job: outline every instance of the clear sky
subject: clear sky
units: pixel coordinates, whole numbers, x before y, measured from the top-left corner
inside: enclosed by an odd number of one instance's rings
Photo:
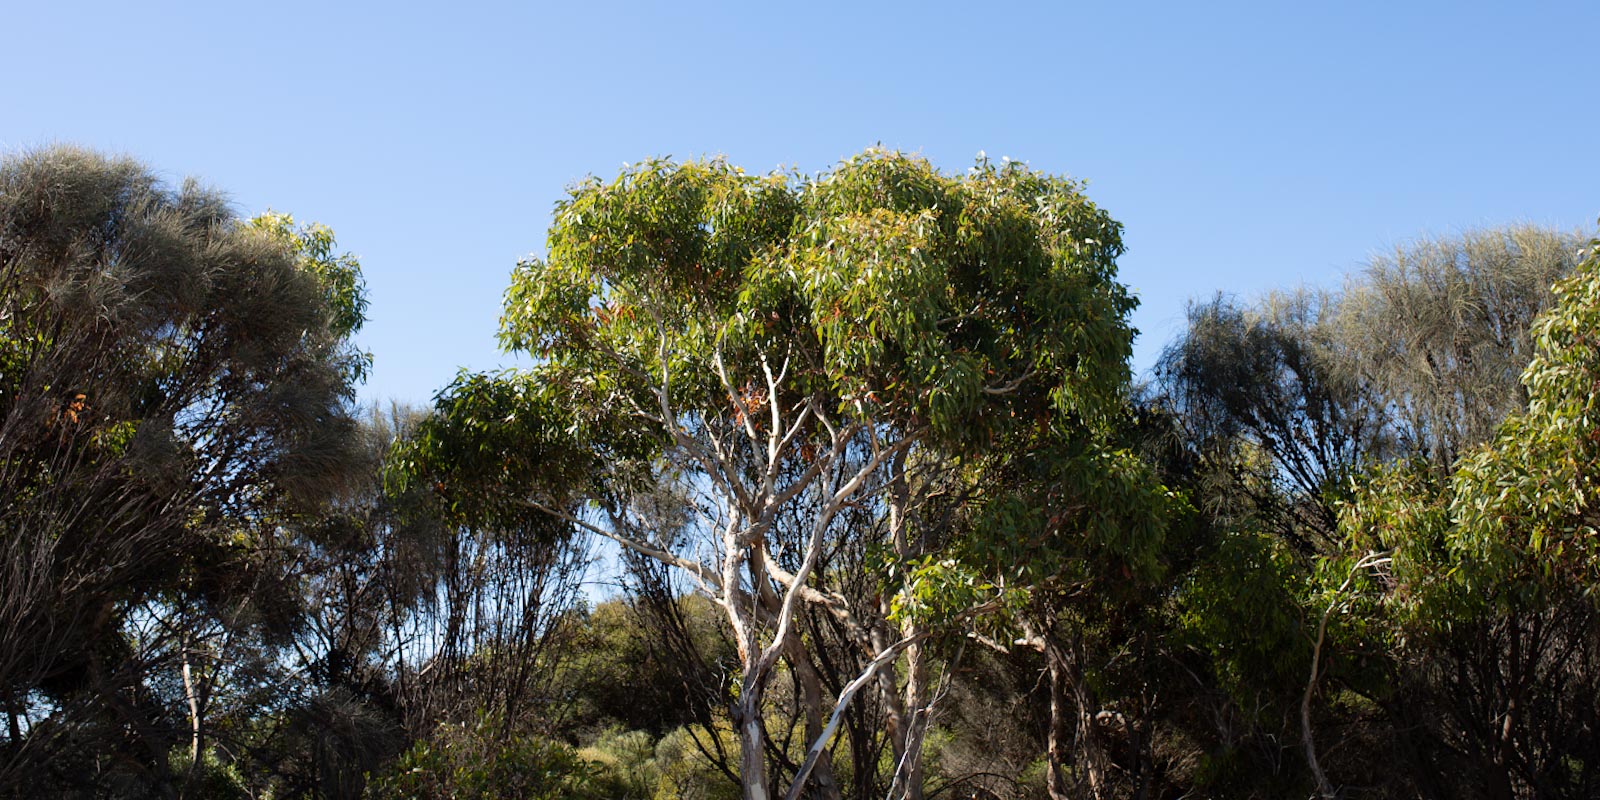
[[[425,402],[463,366],[485,370],[510,361],[494,345],[501,292],[518,257],[541,252],[552,206],[571,181],[650,156],[723,155],[752,171],[787,166],[814,173],[874,143],[923,154],[948,171],[963,171],[980,150],[1089,181],[1088,194],[1128,228],[1120,275],[1141,296],[1135,366],[1142,371],[1181,325],[1186,302],[1222,290],[1249,298],[1275,286],[1332,285],[1371,255],[1415,236],[1521,221],[1592,233],[1600,207],[1600,3],[1221,3],[693,3],[94,3],[0,0],[0,149],[69,141],[138,157],[175,181],[191,174],[229,192],[245,214],[271,208],[329,224],[363,263],[373,303],[363,342],[377,360],[363,399]]]

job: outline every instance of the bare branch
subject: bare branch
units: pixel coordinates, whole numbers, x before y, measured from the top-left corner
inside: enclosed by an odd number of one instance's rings
[[[1353,565],[1347,577],[1334,593],[1334,598],[1321,617],[1314,646],[1310,675],[1301,703],[1301,723],[1305,756],[1316,781],[1319,793],[1324,800],[1332,800],[1337,797],[1337,793],[1323,771],[1318,761],[1313,740],[1310,716],[1312,699],[1319,676],[1320,657],[1325,638],[1326,627],[1330,617],[1340,604],[1340,595],[1347,591],[1362,570],[1390,563],[1393,559],[1386,553],[1369,553]]]
[[[873,680],[881,669],[896,660],[904,650],[938,633],[941,629],[927,629],[899,640],[879,652],[856,677],[841,692],[822,734],[812,744],[803,763],[786,795],[785,800],[798,800],[810,775],[822,753],[836,733],[843,716],[855,694],[864,686]],[[977,615],[994,609],[1000,605],[997,598],[963,612],[950,620],[946,626],[960,624]]]
[[[689,560],[665,550],[594,524],[530,498],[514,498],[513,502],[538,510],[595,534],[611,540],[634,552],[680,568],[691,574],[710,594],[713,589],[721,590],[724,584],[705,565]]]

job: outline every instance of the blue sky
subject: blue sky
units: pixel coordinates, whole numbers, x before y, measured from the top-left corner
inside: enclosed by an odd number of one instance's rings
[[[327,223],[363,261],[373,303],[363,342],[377,360],[363,399],[424,403],[463,366],[486,370],[511,361],[494,346],[501,291],[517,258],[541,251],[552,205],[571,181],[653,155],[723,155],[752,171],[784,166],[814,173],[874,143],[921,153],[948,171],[963,171],[980,150],[1089,181],[1088,194],[1128,228],[1120,275],[1142,297],[1134,366],[1143,371],[1182,323],[1185,302],[1221,290],[1247,297],[1299,283],[1332,286],[1370,255],[1417,236],[1520,221],[1592,233],[1600,207],[1599,3],[1311,3],[797,4],[595,3],[571,4],[75,3],[6,1],[1,8],[0,149],[65,141],[136,156],[174,180],[191,174],[229,192],[245,214],[271,208]]]

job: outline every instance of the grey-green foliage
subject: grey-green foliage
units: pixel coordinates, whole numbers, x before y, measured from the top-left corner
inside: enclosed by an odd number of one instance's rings
[[[1464,448],[1488,438],[1500,420],[1527,402],[1518,377],[1531,355],[1529,329],[1534,318],[1551,303],[1550,284],[1573,269],[1581,238],[1528,226],[1514,226],[1410,243],[1370,262],[1337,293],[1303,289],[1271,293],[1256,304],[1242,305],[1222,297],[1190,307],[1188,331],[1164,351],[1157,373],[1164,392],[1187,426],[1190,440],[1229,479],[1214,494],[1232,504],[1247,496],[1254,511],[1281,522],[1274,527],[1305,554],[1320,549],[1335,532],[1338,503],[1348,498],[1349,478],[1368,465],[1417,454],[1446,470]]]
[[[239,613],[239,602],[263,585],[257,556],[269,550],[279,530],[271,521],[319,502],[350,479],[355,425],[348,412],[364,356],[350,345],[363,301],[358,265],[334,256],[325,265],[294,231],[276,233],[238,219],[221,193],[187,180],[180,188],[165,186],[147,167],[65,146],[6,156],[0,160],[0,697],[12,711],[27,700],[37,727],[10,729],[8,740],[29,736],[51,714],[52,725],[71,726],[71,710],[105,714],[134,733],[118,769],[138,763],[157,774],[166,768],[160,711],[117,702],[99,705],[116,694],[152,703],[137,687],[178,648],[153,645],[149,653],[128,652],[135,645],[119,635],[129,617],[181,608],[185,619],[224,617],[269,623],[268,605],[291,611],[285,598],[261,593],[260,613]],[[49,754],[16,742],[0,756],[0,783],[24,766],[12,753],[39,759]]]
[[[488,800],[492,798],[517,798],[521,800],[623,800],[634,797],[623,782],[613,779],[603,768],[584,759],[572,746],[510,727],[490,715],[479,715],[473,722],[441,723],[430,735],[416,742],[408,751],[383,770],[374,774],[363,795],[372,800]]]
[[[1417,452],[1446,469],[1465,448],[1489,438],[1502,418],[1525,407],[1528,395],[1518,379],[1532,356],[1530,329],[1535,318],[1553,302],[1552,285],[1576,266],[1582,237],[1524,225],[1468,232],[1456,237],[1421,239],[1373,259],[1345,290],[1331,337],[1353,378],[1372,389],[1385,404],[1391,426]]]

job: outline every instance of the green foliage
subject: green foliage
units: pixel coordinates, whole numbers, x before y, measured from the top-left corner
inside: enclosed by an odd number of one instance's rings
[[[622,425],[596,394],[597,387],[583,376],[508,372],[495,375],[462,374],[438,396],[436,414],[422,420],[413,434],[398,443],[388,462],[390,488],[397,491],[417,486],[434,489],[458,517],[472,524],[545,531],[547,536],[559,536],[565,528],[523,501],[519,490],[535,486],[537,499],[553,509],[574,510],[586,493],[614,501],[661,446],[658,433]],[[570,382],[552,379],[572,376]]]
[[[613,793],[619,787],[605,780],[603,771],[568,746],[536,735],[508,731],[486,716],[471,723],[444,723],[367,784],[366,797],[416,800],[621,800],[632,795]]]
[[[1430,483],[1413,470],[1398,469],[1373,482],[1352,510],[1347,526],[1353,537],[1394,548],[1402,599],[1422,581],[1439,579],[1440,570],[1472,594],[1483,598],[1510,588],[1516,601],[1535,601],[1542,588],[1592,586],[1600,575],[1600,552],[1592,508],[1596,477],[1600,472],[1600,424],[1595,391],[1600,385],[1600,349],[1596,348],[1596,331],[1600,329],[1600,257],[1592,249],[1589,258],[1554,288],[1558,304],[1533,327],[1537,353],[1522,376],[1530,399],[1526,411],[1506,418],[1495,438],[1462,456],[1447,486]]]
[[[889,619],[898,622],[914,620],[924,623],[943,621],[986,600],[996,589],[995,585],[984,580],[976,570],[951,558],[940,558],[930,555],[904,566],[903,587],[892,595]],[[892,567],[884,577],[892,585],[899,582],[898,568]]]
[[[664,375],[678,408],[713,419],[729,412],[714,362],[719,351],[735,385],[760,382],[753,346],[798,360],[800,392],[826,392],[837,409],[913,427],[928,425],[945,439],[978,442],[1050,408],[1085,419],[1104,419],[1125,380],[1131,333],[1123,320],[1135,301],[1111,279],[1121,228],[1081,196],[1072,182],[1033,173],[1019,164],[980,164],[965,178],[946,178],[921,159],[871,150],[814,180],[749,175],[720,161],[680,164],[652,161],[633,166],[611,183],[584,182],[558,207],[547,259],[520,263],[507,294],[501,341],[549,360],[539,377],[553,383],[586,381],[583,408],[619,393],[647,408],[655,406],[643,383]],[[1010,381],[1020,385],[1003,397],[984,392]]]
[[[186,747],[175,747],[169,754],[169,768],[178,783],[184,787],[186,796],[213,798],[217,800],[247,800],[253,796],[247,783],[236,764],[224,760],[213,750],[202,751],[198,765],[190,756],[190,750]]]
[[[354,336],[364,324],[369,303],[359,261],[350,252],[336,253],[337,244],[332,229],[320,223],[297,225],[291,215],[269,211],[247,220],[246,225],[276,239],[284,249],[296,257],[300,271],[314,277],[322,288],[331,329],[338,336],[348,338]],[[352,352],[349,357],[349,378],[353,384],[363,382],[371,368],[371,353]]]
[[[1479,603],[1486,597],[1462,592],[1455,577],[1461,561],[1447,546],[1446,538],[1451,522],[1448,487],[1430,465],[1420,462],[1404,462],[1375,471],[1366,481],[1355,501],[1346,506],[1342,523],[1349,536],[1352,550],[1359,552],[1383,550],[1392,553],[1391,582],[1384,593],[1389,612],[1408,625],[1422,628],[1445,623],[1468,610],[1461,605]],[[1336,586],[1341,579],[1329,578]]]
[[[1213,752],[1202,754],[1198,759],[1191,781],[1197,790],[1219,797],[1260,798],[1275,798],[1309,796],[1308,788],[1301,774],[1293,770],[1263,771],[1260,754],[1249,748],[1231,744]]]
[[[1571,276],[1555,285],[1556,307],[1535,325],[1533,335],[1538,353],[1522,375],[1529,397],[1528,410],[1506,420],[1492,444],[1462,459],[1452,484],[1451,512],[1456,524],[1447,542],[1456,551],[1503,575],[1532,580],[1592,586],[1600,579],[1600,536],[1595,529],[1595,485],[1600,473],[1600,337],[1600,242],[1591,242],[1590,255]]]
[[[1309,659],[1309,643],[1302,624],[1300,590],[1306,575],[1287,548],[1273,537],[1251,532],[1224,532],[1211,553],[1194,567],[1179,597],[1180,619],[1176,634],[1179,642],[1206,653],[1220,686],[1243,708],[1260,709],[1290,695],[1302,684]]]
[[[613,728],[603,732],[592,744],[579,751],[581,755],[599,768],[612,785],[613,796],[619,798],[639,798],[643,800],[653,797],[661,780],[661,769],[656,757],[656,743],[650,734],[641,730],[625,730]]]
[[[1381,643],[1399,678],[1391,690],[1399,708],[1423,704],[1426,712],[1411,711],[1417,751],[1431,754],[1414,765],[1424,781],[1495,786],[1504,795],[1532,789],[1556,798],[1592,794],[1599,755],[1590,738],[1560,733],[1592,724],[1600,621],[1594,590],[1600,570],[1593,502],[1596,475],[1600,475],[1600,425],[1596,425],[1595,391],[1600,385],[1600,351],[1593,345],[1600,326],[1600,260],[1592,246],[1589,257],[1553,289],[1557,302],[1533,327],[1537,352],[1522,377],[1529,401],[1525,411],[1508,416],[1492,439],[1466,451],[1447,476],[1425,463],[1403,464],[1377,473],[1346,511],[1343,527],[1355,548],[1392,548],[1392,569],[1368,575],[1352,594],[1348,648]],[[1335,582],[1331,564],[1323,583]]]
[[[588,739],[614,726],[659,735],[695,719],[691,706],[698,699],[687,695],[685,683],[693,680],[686,665],[677,663],[651,618],[633,602],[615,599],[600,603],[575,620],[565,644],[558,689],[571,705],[565,711],[566,727],[581,739]],[[725,636],[726,621],[719,609],[703,596],[685,595],[673,599],[697,658],[702,659],[717,676],[736,668],[737,658]]]
[[[694,737],[719,737],[724,751],[735,751],[738,745],[732,731],[723,726],[712,730],[691,731],[687,726],[671,730],[656,743],[655,761],[661,777],[654,800],[736,800],[740,795],[739,787],[716,769],[693,742]]]
[[[1138,594],[1163,575],[1164,541],[1170,522],[1188,513],[1186,498],[1162,485],[1146,461],[1132,451],[1098,439],[1064,434],[1042,436],[1028,442],[1006,442],[995,449],[1005,454],[989,462],[972,465],[963,477],[980,487],[965,498],[960,531],[941,554],[928,556],[904,566],[886,565],[886,585],[899,590],[891,604],[897,617],[933,621],[996,596],[1002,601],[998,614],[986,615],[985,623],[998,631],[1024,611],[1032,588],[1044,585],[1059,589],[1094,585],[1097,592],[1128,599]]]
[[[1442,474],[1468,448],[1490,437],[1501,419],[1524,404],[1526,396],[1516,377],[1532,354],[1531,322],[1551,301],[1550,283],[1573,269],[1575,238],[1524,225],[1410,243],[1373,261],[1340,292],[1279,291],[1245,307],[1222,297],[1190,307],[1188,332],[1164,351],[1157,372],[1170,403],[1181,412],[1192,445],[1212,464],[1211,474],[1227,483],[1216,495],[1248,497],[1259,518],[1306,556],[1339,552],[1338,508],[1350,498],[1351,478],[1398,458],[1422,457]],[[1265,473],[1256,464],[1262,455],[1271,462]]]
[[[1575,268],[1573,238],[1526,227],[1512,227],[1408,244],[1374,261],[1339,293],[1277,292],[1246,308],[1220,299],[1191,309],[1189,332],[1162,357],[1163,401],[1184,426],[1185,481],[1221,539],[1201,546],[1183,596],[1182,641],[1200,651],[1239,712],[1283,712],[1303,697],[1330,775],[1390,792],[1443,796],[1498,780],[1495,796],[1511,796],[1519,786],[1580,796],[1582,789],[1553,778],[1562,759],[1589,760],[1586,749],[1547,738],[1538,731],[1587,725],[1584,707],[1595,606],[1584,598],[1595,584],[1585,497],[1593,457],[1583,449],[1593,383],[1582,339],[1596,323],[1581,296],[1594,279],[1592,260]],[[1229,782],[1262,765],[1232,745],[1212,752],[1204,773]],[[1307,647],[1327,619],[1316,686],[1307,687]],[[1395,770],[1374,770],[1366,753],[1405,753]],[[1538,349],[1521,385],[1515,376]],[[1249,538],[1229,531],[1260,531],[1270,538]]]

